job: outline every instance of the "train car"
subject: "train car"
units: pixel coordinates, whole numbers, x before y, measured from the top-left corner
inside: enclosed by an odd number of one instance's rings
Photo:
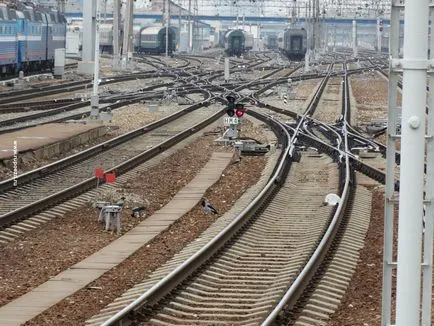
[[[165,53],[166,49],[166,28],[161,26],[154,26],[141,29],[140,35],[139,52],[143,53],[154,54],[160,54]],[[175,28],[169,27],[168,43],[168,51],[171,55],[176,49],[176,33]]]
[[[113,54],[113,44],[114,36],[113,23],[111,21],[104,23],[100,24],[100,49],[101,53],[106,53]],[[140,44],[140,34],[142,27],[139,25],[133,25],[133,43],[134,51],[138,53]]]
[[[134,51],[137,52],[139,51],[140,43],[140,35],[142,27],[141,25],[133,25],[133,33],[134,37],[133,39],[134,47]]]
[[[303,28],[289,28],[285,30],[283,39],[284,43],[284,52],[287,57],[292,60],[302,60],[305,56],[307,49],[307,31]]]
[[[55,53],[55,49],[62,48],[66,48],[66,27],[67,23],[65,17],[56,10],[49,10],[42,14],[45,18],[47,26],[42,28],[46,33],[46,37],[44,35],[42,39],[46,38],[47,44],[46,49],[47,56],[46,60],[50,67],[54,66]]]
[[[113,53],[113,24],[111,23],[101,23],[99,31],[100,31],[99,40],[100,49],[101,53]]]
[[[32,6],[19,3],[16,8],[11,8],[4,4],[0,4],[0,76],[4,76],[18,73],[21,69],[25,72],[32,71],[39,71],[46,68],[52,68],[54,65],[54,52],[56,48],[65,48],[66,32],[66,21],[63,16],[52,10],[37,10]]]
[[[18,21],[22,27],[18,32],[19,50],[23,55],[21,58],[21,69],[25,71],[36,71],[48,67],[46,62],[47,56],[47,22],[40,12],[36,12],[33,7],[25,5],[21,6],[17,12]]]
[[[284,35],[283,33],[279,33],[277,37],[277,46],[278,50],[282,52],[283,54],[284,50]]]
[[[229,30],[225,35],[225,51],[228,56],[241,56],[246,51],[245,46],[245,36],[244,31],[240,30]]]
[[[254,39],[253,34],[248,32],[244,31],[245,41],[245,50],[248,51],[253,49],[254,45]]]
[[[275,34],[268,34],[266,38],[266,47],[271,50],[279,48],[278,47],[278,36]]]
[[[16,19],[16,14],[14,10],[10,9],[4,4],[0,4],[0,71],[1,75],[4,75],[12,73],[16,71],[18,63],[17,42],[17,31],[18,25]]]

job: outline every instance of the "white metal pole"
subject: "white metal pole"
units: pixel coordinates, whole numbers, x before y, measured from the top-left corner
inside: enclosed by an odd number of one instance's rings
[[[395,160],[396,148],[398,137],[397,131],[399,114],[397,106],[397,96],[398,82],[400,78],[400,74],[399,69],[392,68],[392,62],[399,59],[400,9],[393,1],[392,3],[389,34],[390,42],[389,51],[390,55],[389,66],[388,116],[387,137],[387,146],[386,157],[387,157],[384,211],[383,261],[382,307],[382,315],[381,326],[391,325],[392,319],[392,290],[396,284],[396,280],[393,274],[395,272],[396,264],[394,245],[395,221],[396,223],[395,212],[397,205],[398,192],[395,192],[395,186],[396,164]]]
[[[128,54],[130,51],[131,38],[130,37],[130,24],[132,24],[133,14],[132,7],[133,9],[133,0],[127,0],[125,11],[124,24],[124,29],[123,27],[124,33],[123,38],[122,55],[122,59],[126,64],[128,60]]]
[[[410,3],[406,4],[404,20],[404,58],[401,62],[403,70],[402,118],[401,161],[399,208],[398,251],[396,314],[396,326],[420,325],[421,275],[421,260],[424,172],[426,84],[427,73],[428,27],[428,10],[429,0],[414,0]]]
[[[129,30],[128,47],[128,59],[131,59],[132,61],[132,57],[134,50],[134,36],[133,32],[134,14],[134,0],[131,0],[130,3],[129,12],[130,10],[129,16],[130,14],[129,27],[128,25]]]
[[[168,57],[169,39],[169,31],[170,17],[169,12],[170,0],[166,0],[165,3],[165,10],[166,22],[166,26],[165,45],[165,56]]]
[[[91,117],[94,119],[98,119],[99,115],[99,97],[98,93],[99,75],[99,37],[100,21],[99,0],[96,0],[96,24],[95,47],[95,58],[94,69],[93,90],[93,94],[91,98]]]
[[[321,36],[320,33],[321,33],[320,28],[320,11],[319,0],[316,0],[315,20],[315,50],[316,56],[317,56],[320,50],[321,45],[320,44],[321,39],[320,41]]]
[[[353,55],[355,58],[358,54],[357,49],[357,24],[356,20],[353,20],[352,23],[352,32],[353,50]]]
[[[382,37],[382,32],[383,26],[382,26],[380,17],[378,17],[377,20],[377,51],[381,53],[382,41],[381,43]]]
[[[427,159],[426,166],[427,164],[425,195],[426,204],[425,215],[425,229],[423,241],[424,248],[423,251],[423,262],[424,262],[422,278],[422,325],[432,325],[431,319],[432,313],[432,307],[433,253],[434,207],[433,203],[434,193],[434,140],[432,137],[427,139],[426,147],[427,151],[426,155]],[[427,123],[427,131],[428,135],[433,135],[434,131],[434,71],[432,65],[428,73],[429,83],[429,109]],[[431,35],[429,44],[430,54],[430,61],[434,56],[434,37]],[[434,8],[430,7],[430,12],[429,14],[431,23],[434,19]]]
[[[192,31],[191,14],[191,1],[193,0],[189,0],[188,5],[189,6],[188,9],[188,52],[191,53],[192,51]]]
[[[114,0],[113,7],[113,50],[114,62],[113,62],[115,67],[118,67],[119,63],[119,53],[120,47],[119,43],[120,39],[120,9],[121,3],[120,5],[120,0]]]

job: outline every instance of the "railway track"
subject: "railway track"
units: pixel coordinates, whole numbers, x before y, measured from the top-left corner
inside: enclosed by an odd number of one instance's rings
[[[184,286],[176,290],[165,303],[158,308],[159,312],[150,316],[147,323],[152,325],[223,324],[258,323],[265,318],[272,307],[277,303],[291,281],[311,254],[322,233],[332,209],[321,205],[325,195],[331,191],[336,192],[339,184],[337,170],[331,159],[321,155],[302,154],[300,164],[293,164],[290,174],[279,191],[260,215],[243,227],[243,232],[225,246],[224,252],[208,263],[204,271],[200,272]],[[302,202],[305,197],[309,198],[308,202]]]
[[[145,127],[102,144],[96,146],[97,150],[91,149],[55,163],[49,166],[26,173],[16,180],[21,187],[17,188],[13,187],[11,179],[0,183],[0,188],[3,192],[0,196],[0,221],[3,226],[42,210],[60,201],[75,195],[92,187],[93,171],[96,167],[101,167],[106,170],[115,169],[119,173],[119,166],[129,165],[128,161],[135,157],[150,157],[142,153],[158,144],[158,150],[150,150],[154,155],[167,147],[167,142],[174,143],[171,137],[176,138],[175,134],[187,128],[187,131],[180,134],[188,134],[189,127],[192,133],[198,126],[202,126],[217,118],[221,114],[221,110],[217,109],[195,110],[207,102],[205,101],[179,112],[164,120],[169,122],[170,127],[165,128],[164,139],[156,137],[157,132]],[[175,116],[179,118],[176,123],[171,122]],[[199,114],[196,112],[205,112],[205,118]],[[181,117],[186,114],[190,117]],[[124,160],[128,163],[121,164]],[[161,122],[155,125],[161,126]],[[144,142],[141,138],[147,139]]]
[[[0,122],[0,133],[10,132],[45,123],[60,122],[68,120],[79,119],[90,114],[90,101],[76,101],[69,99],[63,100],[56,100],[37,102],[18,103],[12,107],[9,105],[0,105],[0,113],[15,112],[44,107],[44,111],[21,115]],[[168,88],[177,84],[177,79],[181,78],[181,82],[185,85],[184,90],[179,91],[179,95],[186,94],[191,91],[187,85],[190,81],[188,76],[198,78],[202,75],[196,71],[191,72],[184,69],[175,69],[157,72],[159,77],[171,77],[176,79],[172,82],[148,86],[144,88],[136,95],[102,96],[100,102],[100,109],[104,110],[110,107],[110,109],[116,109],[122,106],[118,101],[123,101],[123,105],[130,104],[139,101],[162,97],[162,91],[153,91],[162,88]],[[90,81],[68,83],[67,85],[51,86],[40,92],[37,96],[51,95],[80,89],[91,86]],[[149,72],[144,74],[135,74],[127,76],[121,76],[114,78],[108,78],[100,84],[107,85],[112,83],[133,80],[140,78],[156,78],[156,72]],[[0,96],[8,96],[2,101],[21,101],[35,96],[36,89],[5,94],[0,92]],[[218,71],[212,75],[217,76],[222,73]],[[182,59],[187,63],[190,62],[186,59]],[[204,76],[208,73],[202,73]]]
[[[124,135],[52,164],[22,175],[17,179],[18,187],[13,186],[12,180],[6,180],[0,184],[2,191],[0,198],[0,222],[2,226],[6,225],[47,208],[62,200],[72,197],[96,185],[96,180],[93,175],[94,169],[100,167],[107,171],[114,170],[119,174],[137,165],[134,161],[143,161],[152,157],[182,139],[181,134],[185,136],[198,130],[202,127],[218,118],[221,114],[221,109],[215,106],[204,109],[197,109],[201,105],[197,105],[177,113],[158,122]]]
[[[271,122],[280,135],[292,133],[292,141],[281,139],[281,144],[287,144],[275,173],[261,194],[244,210],[204,247],[200,248],[195,244],[153,274],[150,279],[134,288],[86,324],[91,325],[105,321],[103,325],[109,325],[127,319],[154,325],[221,324],[256,324],[264,320],[274,320],[287,303],[287,293],[300,281],[303,285],[297,289],[297,295],[290,298],[290,307],[294,306],[298,296],[321,264],[319,259],[305,274],[306,264],[311,264],[310,256],[315,256],[318,251],[317,244],[325,241],[318,254],[322,259],[334,238],[329,235],[338,233],[339,220],[343,219],[345,205],[351,201],[348,188],[350,183],[349,158],[346,158],[346,169],[339,174],[335,163],[337,155],[336,148],[324,143],[324,139],[309,139],[308,135],[296,134],[306,116],[298,120],[297,130],[286,127],[276,122]],[[294,151],[295,141],[298,136],[301,141],[314,144],[325,154],[311,153],[298,153]],[[342,204],[336,209],[322,204],[325,195],[330,192],[338,192],[339,188],[342,192]],[[310,106],[317,106],[321,91],[318,97],[314,97]],[[309,204],[300,204],[309,197]],[[123,311],[111,317],[121,307]],[[261,106],[267,106],[255,98]],[[289,178],[285,178],[290,166]],[[282,296],[286,301],[279,301]],[[325,153],[332,154],[328,158]],[[71,173],[77,173],[72,168]],[[320,88],[324,89],[325,82]],[[265,121],[269,118],[262,116]]]
[[[328,173],[311,173],[328,167],[321,161],[324,157],[315,153],[310,161],[305,158],[308,154],[302,156],[302,165],[292,161],[298,157],[293,150],[299,129],[293,130],[292,143],[286,147],[279,167],[270,182],[275,183],[277,176],[280,184],[271,192],[262,191],[269,196],[260,196],[231,223],[232,228],[227,227],[197,253],[156,284],[149,286],[149,282],[126,293],[116,304],[131,303],[107,320],[108,316],[113,315],[114,308],[108,307],[101,316],[97,316],[92,320],[100,322],[106,320],[102,325],[112,325],[126,319],[140,320],[148,324],[166,325],[187,324],[235,324],[256,323],[265,319],[287,289],[289,281],[298,274],[314,250],[331,219],[334,228],[348,196],[344,194],[340,213],[332,214],[333,209],[321,205],[325,194],[330,191]],[[313,219],[315,225],[311,231],[315,235],[299,247],[289,240],[301,234],[300,230],[307,230],[300,220],[308,215]],[[309,194],[311,205],[306,211],[296,209],[288,214],[288,206],[295,207]],[[286,172],[290,165],[292,174],[296,165],[306,169],[305,173],[297,174],[298,179],[285,178]],[[340,188],[343,180],[339,181],[336,166],[329,171],[336,173],[330,182],[334,191]],[[348,161],[344,192],[346,194],[349,181]],[[333,218],[328,219],[321,208],[328,209]],[[323,219],[323,224],[317,222],[321,219],[312,212],[317,212]],[[292,159],[287,159],[287,153],[291,153]],[[287,214],[294,217],[293,224],[288,220],[292,220]],[[313,99],[311,108],[318,103]],[[169,263],[172,268],[178,262]],[[248,208],[255,210],[247,214]],[[311,185],[308,177],[313,177]],[[317,177],[327,179],[313,180]],[[266,189],[270,191],[270,183]],[[332,159],[327,158],[332,165]],[[302,183],[308,184],[303,188]],[[285,201],[290,203],[286,207]],[[302,119],[298,125],[302,125]]]

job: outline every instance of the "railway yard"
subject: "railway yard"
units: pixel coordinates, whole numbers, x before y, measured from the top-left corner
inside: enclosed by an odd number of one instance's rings
[[[230,58],[231,78],[225,81],[223,50],[210,50],[199,56],[138,56],[133,72],[113,71],[110,57],[102,58],[99,110],[112,118],[101,122],[90,120],[92,81],[69,68],[62,80],[36,77],[20,86],[0,85],[0,291],[0,325],[117,325],[128,321],[135,325],[297,325],[369,326],[380,325],[383,251],[384,188],[386,160],[386,134],[370,129],[376,121],[387,119],[388,91],[388,62],[385,56],[362,50],[357,60],[342,49],[336,53],[324,55],[317,65],[305,73],[303,63],[288,60],[276,52],[252,52],[241,58]],[[227,95],[246,105],[246,112],[240,119],[237,141],[249,139],[267,149],[254,155],[235,149],[232,139],[227,138]],[[99,220],[99,203],[120,207],[121,231],[107,230]],[[205,197],[218,213],[209,213],[202,206]],[[338,203],[326,204],[326,195],[339,195]],[[102,170],[106,177],[99,181],[96,170]],[[116,179],[111,182],[106,176],[115,174]]]

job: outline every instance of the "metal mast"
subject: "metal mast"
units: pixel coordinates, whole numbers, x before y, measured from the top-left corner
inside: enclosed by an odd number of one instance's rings
[[[55,0],[57,1],[57,5],[59,12],[63,13],[65,12],[65,8],[66,6],[67,0]]]
[[[114,0],[113,7],[113,48],[114,62],[114,66],[117,67],[119,63],[120,47],[120,29],[121,7],[121,1],[119,0]]]
[[[193,47],[196,52],[198,49],[198,43],[200,38],[199,27],[199,23],[197,18],[198,16],[198,0],[194,0],[193,9]]]
[[[291,25],[293,28],[296,24],[297,20],[296,3],[296,0],[293,0],[292,8],[291,19]]]
[[[396,326],[406,326],[431,325],[432,287],[433,224],[434,207],[432,203],[434,192],[434,145],[433,141],[434,123],[433,119],[434,97],[434,64],[428,57],[428,34],[429,20],[434,18],[433,2],[429,0],[415,0],[405,5],[397,0],[392,0],[391,28],[390,33],[390,48],[389,107],[385,207],[384,236],[382,326],[393,324],[392,308],[393,269],[397,267],[396,280]],[[400,184],[399,195],[394,189],[396,140],[401,140]],[[399,59],[399,43],[400,13],[404,8],[404,59]],[[394,207],[399,204],[397,262],[394,262]],[[402,107],[401,120],[397,106],[397,84],[401,71],[403,76]],[[428,75],[430,89],[428,117],[426,115],[426,83]],[[431,36],[430,53],[434,53],[434,40]],[[426,176],[424,171],[425,157],[426,155]],[[401,136],[397,131],[400,122]],[[426,121],[428,135],[426,135]]]
[[[99,4],[99,0],[96,0],[96,9],[95,7],[96,15],[96,24],[95,47],[95,56],[94,71],[93,88],[93,92],[91,98],[91,112],[90,119],[99,119],[99,95],[98,91],[99,79],[99,39],[100,17]]]
[[[192,30],[191,13],[191,1],[193,0],[188,0],[188,52],[191,53],[192,51]]]
[[[169,42],[169,34],[170,16],[170,0],[165,0],[164,3],[165,10],[164,15],[165,18],[164,18],[166,30],[165,41],[166,39],[165,46],[165,54],[166,58],[168,56]]]
[[[133,12],[133,8],[134,0],[127,0],[126,9],[124,20],[124,33],[123,37],[122,56],[124,61],[127,62],[132,56],[132,38]]]

